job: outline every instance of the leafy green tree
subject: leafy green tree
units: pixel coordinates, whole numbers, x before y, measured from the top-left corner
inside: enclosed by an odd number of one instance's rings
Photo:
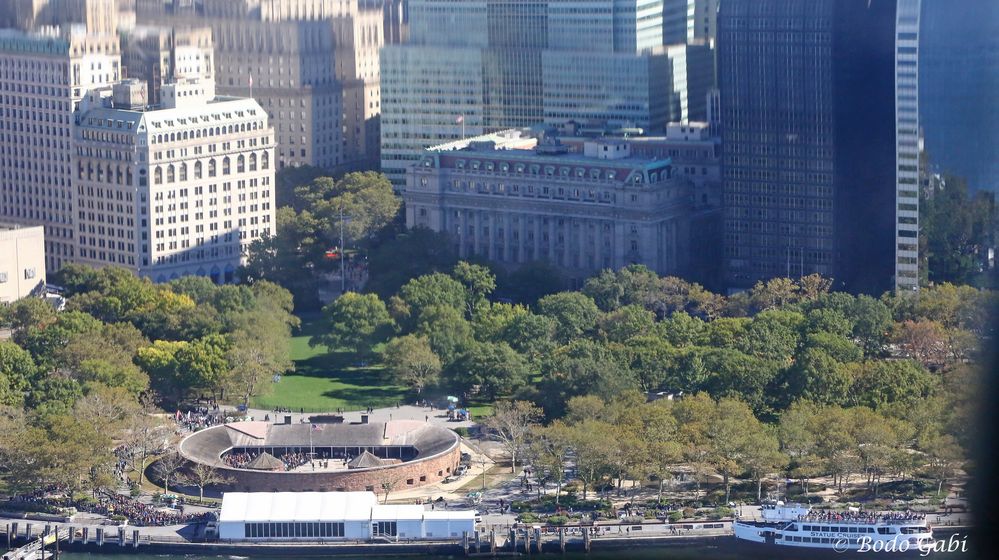
[[[668,401],[660,400],[649,403],[643,407],[643,426],[640,436],[643,441],[646,456],[644,460],[648,474],[658,482],[658,501],[662,501],[666,478],[672,478],[673,473],[682,460],[684,450],[675,416]]]
[[[514,316],[503,332],[503,338],[511,347],[525,355],[533,362],[538,362],[545,355],[552,351],[555,346],[555,336],[557,325],[553,318],[528,312]]]
[[[426,337],[435,354],[441,358],[442,362],[446,367],[453,363],[458,357],[474,344],[473,328],[470,322],[466,320],[460,307],[433,305],[424,309],[414,334]]]
[[[59,314],[55,321],[41,328],[29,328],[21,336],[15,337],[15,342],[30,353],[38,364],[45,369],[55,365],[57,353],[68,344],[75,337],[79,335],[91,336],[100,332],[103,326],[101,322],[90,315],[79,311],[66,311]]]
[[[717,350],[709,349],[703,353],[704,368],[710,373],[706,385],[709,393],[716,398],[727,397],[744,399],[757,414],[767,414],[770,407],[767,388],[776,378],[780,370],[777,363],[744,354],[738,351],[722,349]]]
[[[746,468],[746,459],[750,452],[750,447],[758,442],[754,437],[755,433],[763,429],[762,425],[755,417],[746,403],[734,398],[722,398],[716,405],[706,425],[706,435],[709,452],[708,461],[722,475],[725,492],[725,503],[730,503],[731,477]]]
[[[579,339],[554,351],[543,363],[543,377],[540,386],[541,403],[549,417],[560,417],[564,414],[566,405],[572,397],[583,395],[593,395],[607,400],[616,395],[639,388],[638,382],[626,364],[621,362],[624,358],[607,347],[586,339]]]
[[[455,267],[451,275],[463,285],[467,294],[466,309],[468,316],[472,316],[477,306],[485,302],[487,297],[496,289],[496,277],[488,268],[484,266],[461,261]]]
[[[526,383],[529,373],[525,360],[505,343],[475,343],[468,348],[456,361],[447,368],[448,385],[468,391],[476,388],[479,395],[487,399],[494,399],[498,396],[513,394]]]
[[[983,248],[994,246],[996,235],[996,212],[994,198],[987,192],[970,193],[966,181],[956,176],[945,175],[942,181],[930,183],[930,189],[920,189],[920,252],[928,272],[927,280],[934,283],[951,282],[970,285],[981,281],[984,259]]]
[[[441,359],[433,352],[426,337],[410,335],[393,339],[386,344],[382,354],[386,368],[396,382],[407,386],[414,390],[420,395],[425,388],[436,384],[442,369]]]
[[[322,309],[326,329],[310,338],[310,346],[324,346],[331,349],[344,348],[354,352],[369,353],[372,346],[384,340],[391,334],[394,324],[384,303],[375,294],[359,294],[352,292],[347,292]]]
[[[598,319],[598,330],[608,341],[622,343],[636,336],[650,335],[656,330],[655,315],[651,312],[638,305],[630,304],[604,314]]]
[[[828,332],[816,332],[807,334],[802,344],[802,351],[809,350],[816,350],[824,352],[838,362],[843,363],[857,362],[863,360],[863,350],[849,338]]]
[[[592,331],[595,327],[600,312],[593,300],[584,294],[576,292],[562,292],[543,297],[539,300],[537,306],[539,314],[550,317],[556,321],[556,339],[561,343],[566,344]]]
[[[222,385],[229,393],[238,397],[244,405],[248,404],[251,397],[265,393],[270,386],[269,382],[275,374],[281,374],[294,368],[289,353],[289,334],[286,327],[273,317],[270,316],[257,322],[253,330],[242,328],[235,330],[226,337],[225,352],[225,360],[228,365],[228,371],[223,375]]]
[[[29,389],[30,381],[35,375],[36,367],[29,353],[10,341],[0,341],[0,406],[8,406],[19,407],[23,405],[25,391]]]
[[[778,437],[775,430],[770,427],[756,422],[747,436],[745,451],[741,460],[742,466],[756,483],[756,499],[757,503],[762,503],[762,487],[764,478],[782,470],[788,465],[788,457],[780,450]]]
[[[450,307],[464,312],[468,294],[466,288],[458,281],[444,273],[433,273],[412,279],[400,289],[399,296],[409,308],[412,317],[419,319],[426,308],[433,307]]]
[[[881,352],[893,322],[890,310],[884,303],[866,295],[860,295],[855,300],[850,310],[851,314],[848,318],[852,319],[854,324],[853,333],[856,338],[860,340],[866,355],[875,356]]]
[[[704,334],[705,328],[705,324],[701,319],[691,316],[685,312],[681,311],[674,314],[661,323],[664,336],[673,346],[682,347],[696,345]]]
[[[941,495],[943,485],[954,476],[962,464],[966,456],[963,450],[954,437],[947,434],[941,434],[927,441],[924,446],[926,461],[926,471],[937,483],[937,497]]]
[[[554,482],[556,486],[555,503],[559,503],[571,452],[572,436],[571,429],[561,422],[556,420],[546,427],[538,427],[532,435],[529,450],[533,466],[542,482]]]
[[[520,317],[529,315],[530,311],[526,307],[516,304],[483,302],[477,305],[472,320],[476,338],[482,341],[496,342],[505,341],[512,344],[515,337],[507,337]]]
[[[398,292],[402,286],[412,279],[436,272],[446,272],[452,270],[458,260],[453,243],[446,233],[438,233],[423,227],[417,227],[379,244],[370,251],[369,262],[369,280],[367,289],[383,298],[387,299]]]
[[[14,341],[19,343],[23,341],[25,333],[32,329],[43,329],[56,320],[56,312],[51,304],[40,298],[23,298],[0,310],[3,320],[2,324],[11,328]]]
[[[797,302],[799,299],[799,293],[798,286],[790,278],[774,278],[767,281],[759,281],[752,289],[750,293],[750,299],[754,307],[761,311],[783,307],[788,304]]]
[[[845,404],[853,380],[848,371],[838,362],[821,349],[808,348],[800,354],[794,367],[789,369],[789,383],[785,397],[790,401],[801,398],[821,404]]]
[[[916,406],[933,392],[937,384],[933,376],[916,362],[909,360],[894,360],[868,362],[858,368],[850,392],[851,401],[856,404],[876,409],[886,404],[897,402],[905,402]]]
[[[740,342],[746,335],[747,328],[751,320],[747,318],[742,317],[738,318],[719,318],[712,321],[707,324],[706,341],[706,345],[717,348],[726,348],[737,349]]]
[[[789,474],[800,481],[803,492],[807,493],[809,479],[819,474],[820,461],[817,455],[817,441],[816,428],[821,429],[818,419],[823,409],[815,404],[804,400],[798,400],[781,413],[777,427],[777,433],[782,451],[787,454],[790,460],[790,469]]]
[[[611,424],[607,422],[588,418],[570,426],[570,444],[574,452],[576,473],[582,485],[582,499],[586,501],[588,494],[588,489],[594,486],[605,477],[611,475],[612,455],[615,445],[616,432]]]
[[[667,342],[660,337],[648,335],[646,336],[637,336],[629,338],[626,343],[630,356],[630,368],[637,378],[640,387],[644,392],[659,390],[670,378],[670,372],[675,371],[678,352]],[[675,384],[669,388],[676,388],[679,384]]]
[[[747,328],[746,334],[741,340],[739,348],[742,352],[762,359],[774,361],[783,365],[789,365],[800,341],[799,330],[804,321],[804,317],[800,313],[775,309],[762,312],[755,316]]]

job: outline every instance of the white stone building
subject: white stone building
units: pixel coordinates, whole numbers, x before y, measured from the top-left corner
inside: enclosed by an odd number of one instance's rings
[[[216,97],[211,82],[193,81],[163,86],[163,106],[146,106],[144,81],[127,81],[91,94],[77,113],[73,156],[78,254],[77,261],[95,266],[114,265],[127,267],[158,282],[190,274],[208,276],[217,282],[231,282],[249,243],[274,232],[274,133],[265,111],[253,99]]]
[[[407,227],[421,226],[450,234],[461,258],[479,256],[501,264],[514,265],[544,259],[564,269],[573,283],[603,269],[642,263],[662,275],[682,275],[688,270],[691,209],[691,183],[677,176],[671,159],[633,156],[628,139],[596,139],[584,142],[581,150],[575,151],[548,135],[537,144],[515,129],[430,148],[408,172],[405,194]]]
[[[11,30],[0,30],[0,221],[21,225],[40,225],[45,227],[47,265],[48,271],[55,271],[75,257],[75,228],[71,166],[73,111],[89,89],[108,85],[121,78],[118,37],[88,34],[83,26],[68,28],[52,28],[39,32],[27,33]]]

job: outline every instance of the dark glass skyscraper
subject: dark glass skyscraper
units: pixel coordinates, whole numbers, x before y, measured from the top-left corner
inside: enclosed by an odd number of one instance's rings
[[[896,141],[910,136],[896,133],[896,42],[907,37],[895,36],[905,5],[914,3],[917,8],[915,24],[918,32],[918,0],[843,0],[728,0],[720,3],[718,49],[722,115],[725,270],[729,288],[748,288],[758,281],[780,276],[795,277],[815,273],[834,278],[836,288],[875,293],[894,287],[897,251],[902,246],[915,252],[915,241],[898,243],[897,237],[914,235],[917,208],[909,203],[909,189],[896,189],[898,182],[910,180],[899,168],[900,157],[916,156],[914,126],[911,147],[898,155]],[[909,79],[907,71],[901,73],[900,86]],[[915,90],[910,104],[915,114]],[[905,192],[904,204],[896,199]]]

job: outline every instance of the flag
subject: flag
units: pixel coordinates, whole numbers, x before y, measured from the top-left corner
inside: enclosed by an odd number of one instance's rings
[[[322,431],[322,427],[320,425],[316,424],[311,424],[311,431],[315,432],[318,431]]]
[[[462,114],[457,117],[455,121],[457,125],[458,124],[462,124],[464,121],[464,115]]]

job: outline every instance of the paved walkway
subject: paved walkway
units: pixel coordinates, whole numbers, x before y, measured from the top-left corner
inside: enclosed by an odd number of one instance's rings
[[[345,411],[343,415],[346,423],[360,423],[362,414],[367,414],[370,422],[383,422],[393,420],[410,420],[435,423],[453,429],[461,427],[468,428],[476,425],[474,420],[457,422],[448,420],[446,410],[434,409],[412,405],[403,405],[398,407],[376,409],[369,413],[363,410]],[[256,420],[263,420],[268,416],[272,422],[291,414],[293,423],[308,422],[308,417],[323,414],[337,414],[336,410],[323,413],[306,412],[302,413],[295,411],[288,413],[281,413],[271,410],[251,409],[246,412]]]

